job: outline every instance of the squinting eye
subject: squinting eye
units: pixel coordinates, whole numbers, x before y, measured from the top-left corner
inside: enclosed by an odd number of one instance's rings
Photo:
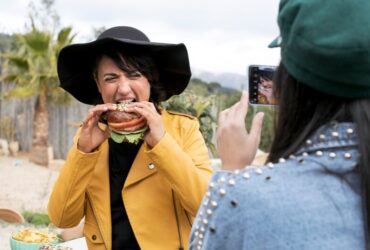
[[[106,82],[110,82],[115,80],[116,79],[118,78],[116,77],[108,77],[104,79]]]
[[[133,78],[137,78],[142,76],[142,74],[138,71],[134,71],[136,72],[133,72],[129,74],[128,73],[128,77]]]

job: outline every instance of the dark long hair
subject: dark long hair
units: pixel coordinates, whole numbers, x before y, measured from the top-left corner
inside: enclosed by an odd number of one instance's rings
[[[295,153],[305,142],[310,135],[321,126],[335,120],[339,122],[346,121],[355,122],[359,140],[358,145],[360,156],[357,168],[360,173],[362,181],[362,189],[363,207],[365,222],[365,229],[367,241],[367,249],[369,248],[370,230],[370,217],[368,213],[370,210],[370,134],[369,130],[370,126],[370,98],[364,99],[350,99],[333,96],[317,91],[298,81],[289,74],[282,63],[278,67],[275,77],[274,94],[279,101],[279,110],[276,118],[275,129],[275,136],[271,148],[268,161],[277,162],[279,158],[286,158],[290,155]]]

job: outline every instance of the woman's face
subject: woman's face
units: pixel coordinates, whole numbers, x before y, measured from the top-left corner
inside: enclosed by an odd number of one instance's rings
[[[104,55],[100,61],[98,66],[97,73],[97,79],[96,79],[99,91],[101,93],[102,97],[104,103],[116,103],[124,101],[149,101],[150,93],[150,84],[145,76],[144,76],[138,71],[133,74],[128,75],[127,73],[118,68],[112,59]]]
[[[271,89],[273,88],[273,84],[272,80],[266,79],[262,77],[261,76],[260,81],[261,85],[266,89]]]

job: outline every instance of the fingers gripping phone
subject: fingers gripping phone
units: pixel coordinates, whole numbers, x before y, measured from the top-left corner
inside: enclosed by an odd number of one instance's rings
[[[250,104],[255,105],[277,105],[276,100],[273,95],[273,82],[274,74],[276,70],[276,66],[262,65],[250,65],[248,69],[248,75],[249,81],[248,85],[249,93],[249,100]]]

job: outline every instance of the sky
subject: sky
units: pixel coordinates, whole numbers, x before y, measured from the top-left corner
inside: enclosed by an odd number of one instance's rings
[[[101,0],[55,0],[55,9],[59,16],[62,26],[72,26],[73,30],[77,34],[75,42],[87,42],[94,39],[93,28],[120,26],[121,25],[132,26],[141,30],[149,37],[151,41],[170,43],[184,43],[188,50],[191,67],[199,70],[203,70],[218,74],[223,73],[234,73],[245,75],[249,64],[270,65],[278,65],[280,57],[280,50],[267,48],[268,44],[279,35],[277,22],[278,0],[264,0],[260,1],[246,0]],[[26,22],[28,22],[29,0],[13,0],[9,1],[1,0],[0,5],[0,32],[6,33],[23,32]]]

